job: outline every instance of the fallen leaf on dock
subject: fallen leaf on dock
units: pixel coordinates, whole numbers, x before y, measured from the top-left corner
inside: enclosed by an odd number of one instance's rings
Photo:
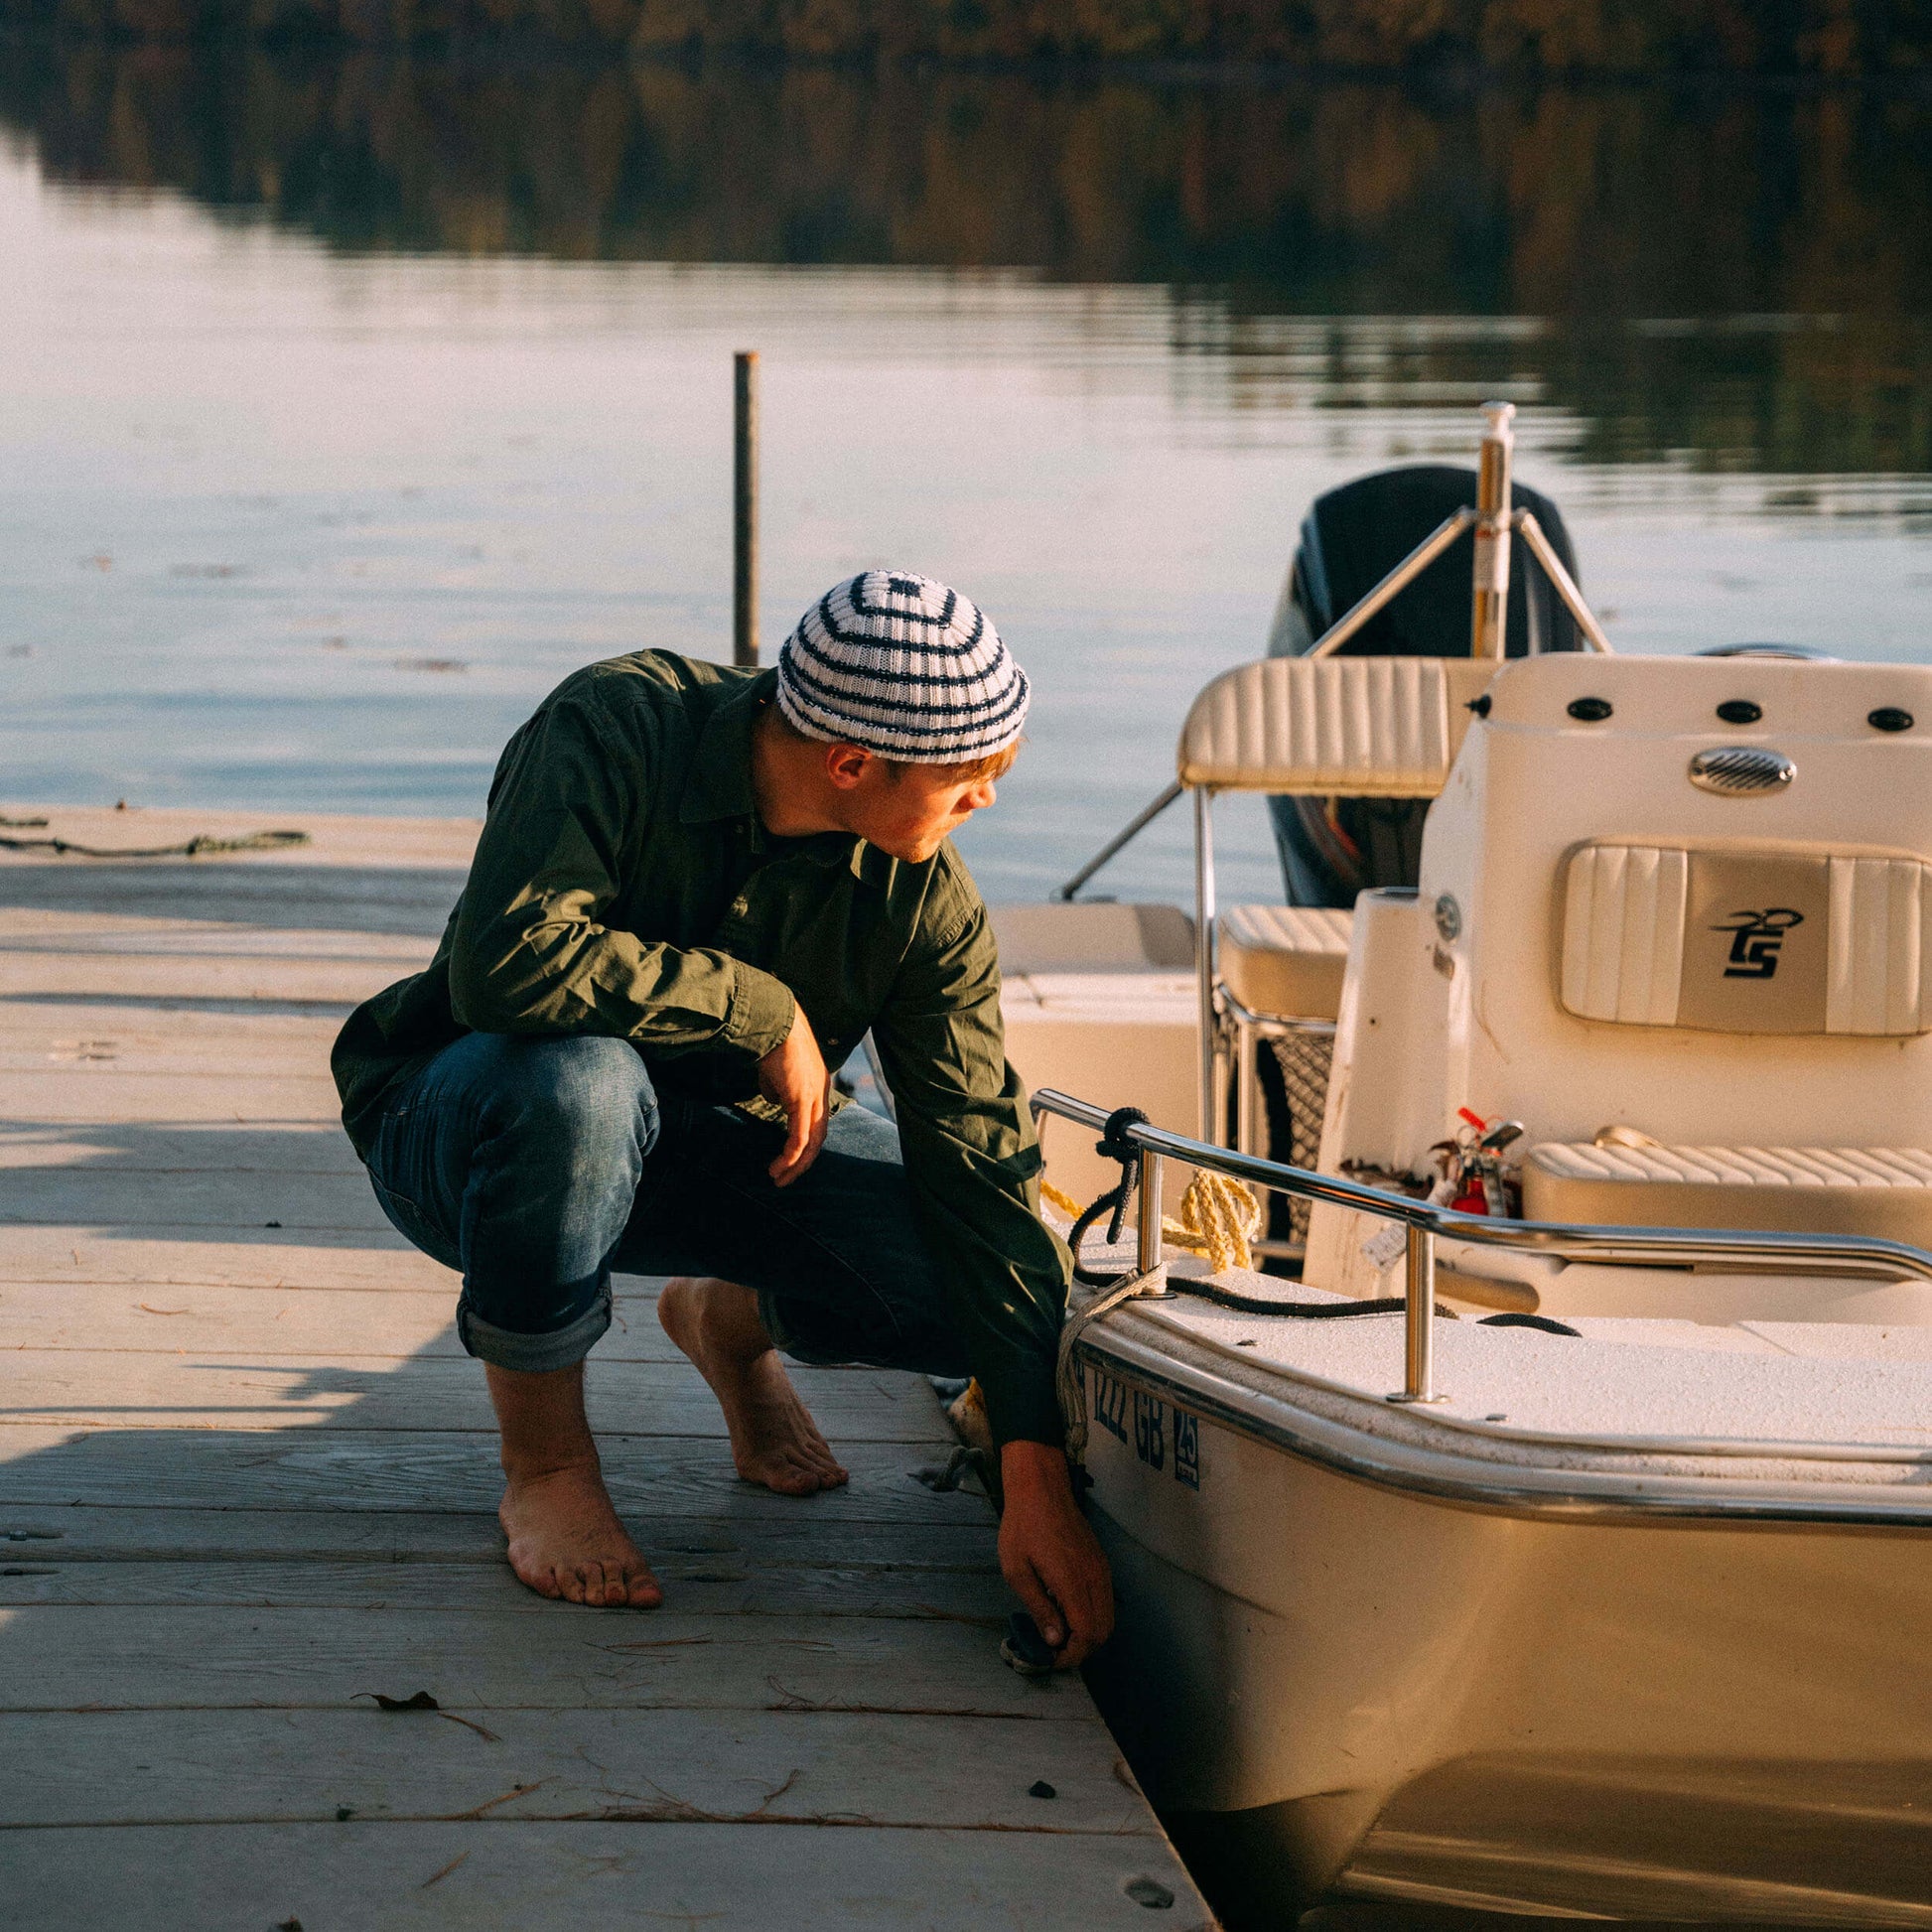
[[[488,1742],[501,1742],[499,1736],[479,1724],[453,1713],[444,1711],[434,1697],[426,1691],[420,1691],[407,1699],[397,1699],[378,1693],[366,1692],[354,1694],[351,1699],[368,1698],[373,1700],[381,1711],[391,1713],[431,1712],[472,1730]]]
[[[354,1694],[352,1699],[371,1698],[384,1712],[440,1711],[440,1706],[435,1698],[426,1691],[420,1691],[407,1699],[397,1699],[384,1694],[367,1692]]]

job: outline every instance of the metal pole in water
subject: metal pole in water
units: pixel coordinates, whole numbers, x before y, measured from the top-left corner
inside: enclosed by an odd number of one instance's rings
[[[1471,657],[1501,659],[1505,651],[1505,630],[1510,568],[1512,424],[1515,408],[1510,402],[1485,403],[1482,409],[1489,423],[1480,447],[1477,512],[1474,545]]]
[[[735,353],[734,631],[733,665],[756,669],[759,656],[758,608],[758,352],[750,350]]]
[[[1435,1313],[1436,1237],[1434,1231],[1411,1223],[1406,1230],[1405,1389],[1386,1398],[1393,1403],[1432,1404],[1447,1399],[1433,1390],[1433,1324]]]
[[[1137,1273],[1146,1274],[1160,1265],[1163,1255],[1163,1216],[1161,1156],[1143,1149],[1139,1156],[1137,1211]]]

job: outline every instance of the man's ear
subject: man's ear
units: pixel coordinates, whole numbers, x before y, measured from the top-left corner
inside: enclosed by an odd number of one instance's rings
[[[875,755],[861,747],[843,744],[828,745],[825,755],[824,768],[830,783],[842,790],[851,790],[861,782],[868,767],[873,763]]]

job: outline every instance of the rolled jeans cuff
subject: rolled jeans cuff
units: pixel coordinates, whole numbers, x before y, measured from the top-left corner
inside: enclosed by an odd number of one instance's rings
[[[765,1332],[777,1349],[799,1363],[809,1366],[843,1366],[853,1358],[853,1348],[849,1340],[842,1346],[814,1338],[805,1324],[786,1319],[778,1297],[766,1288],[756,1291],[759,1315]]]
[[[517,1332],[487,1322],[471,1309],[467,1292],[458,1302],[456,1329],[469,1355],[507,1370],[530,1373],[554,1372],[580,1363],[611,1325],[613,1317],[612,1288],[607,1278],[593,1304],[583,1313],[561,1328],[538,1333]]]

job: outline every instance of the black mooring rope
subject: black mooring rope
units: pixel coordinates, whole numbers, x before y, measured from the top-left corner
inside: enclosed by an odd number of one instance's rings
[[[1086,1287],[1107,1288],[1130,1279],[1132,1272],[1116,1273],[1089,1270],[1080,1259],[1083,1238],[1103,1213],[1112,1212],[1105,1238],[1110,1245],[1120,1240],[1126,1212],[1139,1178],[1140,1149],[1127,1138],[1126,1129],[1137,1124],[1149,1124],[1149,1117],[1139,1108],[1123,1107],[1108,1115],[1095,1153],[1120,1164],[1122,1172],[1119,1183],[1096,1199],[1077,1218],[1068,1238],[1075,1279]]]
[[[27,839],[0,836],[0,850],[40,851],[101,859],[146,859],[172,857],[193,858],[206,855],[284,849],[308,844],[312,835],[302,830],[268,830],[230,839],[202,834],[176,845],[142,848],[97,848],[54,837]]]

